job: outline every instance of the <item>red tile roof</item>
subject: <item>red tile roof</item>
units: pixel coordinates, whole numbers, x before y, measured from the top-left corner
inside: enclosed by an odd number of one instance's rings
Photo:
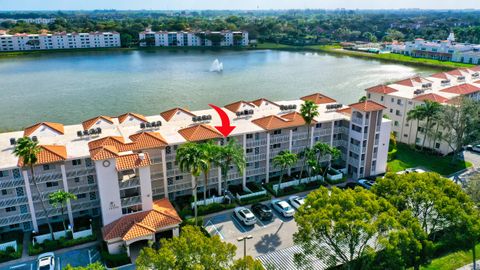
[[[386,108],[386,107],[373,101],[369,100],[362,102],[355,103],[348,106],[354,109],[365,112],[370,112],[382,110]]]
[[[334,103],[337,101],[320,93],[313,93],[315,94],[308,95],[301,98],[301,100],[306,101],[308,100],[313,102],[317,104],[321,104]]]
[[[378,85],[367,89],[366,90],[366,91],[371,93],[388,94],[393,93],[399,91],[395,89],[385,85]]]
[[[465,95],[473,93],[480,91],[480,88],[471,84],[469,84],[465,83],[460,85],[454,86],[445,89],[439,90],[442,92],[452,93],[454,94]]]
[[[204,124],[199,124],[201,125],[197,125],[179,130],[178,132],[188,141],[200,141],[218,138],[223,138],[223,135],[214,128],[208,125]]]
[[[133,169],[143,167],[149,166],[151,164],[150,159],[148,153],[140,153],[138,154],[133,154],[123,155],[116,158],[116,167],[117,171],[121,171]]]
[[[460,69],[456,69],[454,70],[453,70],[446,72],[448,74],[454,76],[463,76],[463,75],[460,71]]]
[[[336,110],[338,111],[336,112],[344,114],[348,115],[351,115],[352,109],[349,107],[346,108]]]
[[[119,154],[118,150],[115,146],[107,145],[108,146],[104,146],[93,149],[90,150],[90,158],[93,160],[102,160],[115,158],[119,156]]]
[[[295,112],[284,115],[281,117],[274,115],[264,117],[253,120],[252,123],[253,123],[266,130],[274,130],[283,128],[296,127],[305,125],[305,122],[299,113]],[[311,124],[315,124],[317,123],[314,119]]]
[[[37,155],[37,160],[36,165],[40,165],[58,162],[65,161],[67,158],[67,154],[66,147],[62,145],[40,145],[41,150],[40,151]],[[21,167],[23,166],[23,159],[19,158],[18,162],[18,166]]]
[[[85,131],[89,129],[100,120],[104,120],[110,123],[111,124],[113,124],[113,121],[111,117],[105,116],[98,116],[87,120],[83,122],[82,121],[82,125]]]
[[[125,142],[123,137],[119,136],[110,136],[102,138],[89,142],[88,145],[90,150],[93,149],[104,146],[114,146],[117,150],[121,151],[125,151]]]
[[[439,73],[431,75],[430,77],[432,77],[440,79],[445,79],[445,80],[449,78],[447,77],[446,73],[442,73],[444,72],[440,73]]]
[[[435,102],[442,103],[446,103],[449,99],[444,97],[437,94],[431,93],[428,94],[420,95],[414,98],[414,100],[421,101],[429,100]]]
[[[132,150],[148,149],[164,147],[168,145],[167,141],[157,132],[142,132],[140,133],[134,134],[129,137],[130,139],[133,143],[130,144],[128,148]]]
[[[145,116],[135,113],[130,112],[123,114],[119,116],[118,115],[118,119],[120,124],[124,122],[128,117],[129,116],[131,116],[143,122],[148,122],[148,121]]]
[[[103,239],[106,241],[118,238],[120,238],[124,241],[126,241],[144,236],[151,235],[165,228],[179,225],[182,221],[175,209],[167,198],[153,202],[153,209],[148,211],[140,212],[124,216],[102,228]]]
[[[412,81],[412,79],[407,79],[403,80],[395,82],[395,84],[397,84],[409,87],[414,87],[414,85]]]
[[[256,106],[258,107],[261,106],[262,102],[266,102],[275,106],[279,107],[280,106],[276,103],[271,101],[264,98],[259,98],[259,99],[249,102],[252,103]]]
[[[224,108],[225,108],[235,113],[239,111],[242,105],[246,104],[251,107],[255,107],[255,105],[249,102],[243,101],[238,101],[224,106]]]
[[[187,114],[191,116],[195,116],[194,114],[189,111],[185,109],[180,108],[176,107],[178,108],[175,108],[165,111],[159,114],[167,121],[167,122],[171,120],[176,113],[180,111]]]
[[[53,130],[59,134],[64,134],[64,128],[63,124],[50,122],[41,122],[29,127],[25,128],[24,132],[24,136],[27,137],[34,133],[36,130],[42,126],[47,127]]]

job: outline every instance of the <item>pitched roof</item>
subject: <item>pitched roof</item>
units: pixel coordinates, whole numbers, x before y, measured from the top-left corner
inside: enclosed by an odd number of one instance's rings
[[[428,94],[420,95],[414,98],[414,100],[421,101],[429,100],[435,102],[442,103],[446,103],[449,99],[444,97],[437,94],[431,93]]]
[[[82,121],[82,125],[85,131],[89,129],[96,123],[100,120],[104,120],[110,123],[111,124],[113,124],[113,122],[112,118],[108,116],[103,116],[102,115],[95,117],[84,121],[83,123]]]
[[[454,76],[463,76],[463,75],[460,70],[461,69],[456,69],[454,70],[453,70],[446,72],[448,74]]]
[[[66,147],[63,145],[38,145],[41,149],[39,153],[37,155],[37,160],[36,165],[40,165],[52,163],[56,162],[65,161],[67,158],[67,154]],[[21,167],[23,166],[23,159],[19,158],[18,162],[18,166]]]
[[[90,158],[93,160],[102,160],[115,158],[119,156],[119,154],[118,150],[115,146],[107,145],[105,146],[104,146],[93,149],[90,150]]]
[[[26,128],[25,128],[24,132],[24,136],[28,137],[29,136],[35,132],[36,130],[42,126],[45,126],[57,132],[58,133],[63,135],[64,133],[64,128],[63,124],[50,122],[41,122]]]
[[[264,98],[260,98],[250,102],[251,103],[258,107],[261,106],[262,102],[268,102],[268,103],[278,107],[280,106],[276,103]]]
[[[313,102],[317,104],[321,104],[334,103],[337,101],[320,93],[316,93],[314,94],[308,95],[301,98],[301,100],[306,101],[308,100]]]
[[[417,78],[407,78],[409,79],[405,79],[400,81],[395,82],[395,84],[397,84],[409,87],[414,87],[413,81],[419,82]]]
[[[218,138],[223,138],[223,135],[215,129],[209,125],[203,124],[199,124],[201,125],[197,125],[179,130],[178,132],[188,141],[200,141]]]
[[[167,198],[164,198],[153,202],[153,209],[148,211],[140,212],[124,216],[102,228],[103,239],[106,241],[121,237],[122,240],[126,241],[140,237],[150,235],[167,227],[179,225],[182,221],[177,212]]]
[[[395,89],[385,85],[379,85],[366,89],[367,92],[374,93],[384,94],[388,94],[399,91]]]
[[[238,101],[224,106],[224,108],[225,108],[235,113],[235,112],[239,111],[239,110],[243,104],[246,104],[252,107],[255,107],[255,105],[249,102],[244,101],[242,100],[243,101]]]
[[[440,90],[442,92],[452,93],[454,94],[465,95],[473,93],[480,91],[480,88],[471,84],[464,83],[464,84],[453,86]]]
[[[339,113],[350,115],[352,110],[350,107],[345,107],[347,108],[339,109],[336,111]]]
[[[429,77],[432,77],[440,79],[445,79],[445,80],[449,78],[447,77],[446,73],[442,72],[440,73],[434,74]]]
[[[133,143],[128,147],[132,150],[147,149],[153,148],[164,147],[168,145],[167,141],[157,132],[142,132],[140,133],[134,134],[129,137],[132,141]]]
[[[149,166],[151,164],[150,159],[148,153],[142,153],[138,154],[129,154],[120,156],[116,158],[116,167],[117,171],[122,171],[132,169]]]
[[[88,143],[89,149],[93,149],[104,146],[114,146],[117,150],[122,151],[124,150],[125,146],[124,138],[121,136],[110,136],[102,138],[90,142]]]
[[[386,107],[373,101],[369,100],[367,100],[367,101],[355,103],[348,106],[350,107],[357,110],[367,112],[377,111],[385,109]]]
[[[159,114],[167,121],[170,121],[176,113],[180,111],[189,115],[194,116],[195,116],[194,114],[187,110],[182,108],[177,108],[179,107],[175,108],[165,111]]]
[[[266,130],[274,130],[283,128],[294,127],[305,125],[305,122],[301,116],[298,112],[291,112],[293,113],[286,114],[281,117],[276,115],[272,115],[256,119],[251,122],[255,124]],[[314,124],[317,122],[313,119],[312,124]]]
[[[127,118],[129,116],[131,116],[143,122],[148,122],[148,121],[145,116],[144,116],[140,114],[129,112],[126,113],[119,116],[118,117],[119,122],[120,124],[124,122]]]

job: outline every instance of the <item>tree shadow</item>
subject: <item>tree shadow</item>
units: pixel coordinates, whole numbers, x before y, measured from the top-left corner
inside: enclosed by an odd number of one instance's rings
[[[267,253],[275,251],[277,247],[281,245],[281,241],[278,235],[272,233],[270,234],[263,235],[261,239],[255,244],[255,248],[258,253],[266,254]]]

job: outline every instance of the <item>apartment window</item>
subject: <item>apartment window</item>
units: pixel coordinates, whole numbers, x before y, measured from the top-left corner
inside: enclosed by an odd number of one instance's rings
[[[384,96],[381,96],[380,100],[383,102],[384,100]]]
[[[15,229],[20,227],[20,224],[12,224],[10,225],[9,226],[10,229]]]
[[[407,138],[408,136],[408,134],[404,134],[404,137]]]
[[[252,153],[253,151],[253,149],[251,148],[247,148],[246,151],[246,153]]]
[[[46,182],[46,186],[47,188],[54,187],[59,185],[57,181],[53,181],[51,182]]]
[[[182,180],[183,178],[183,176],[181,175],[177,176],[176,175],[175,180],[179,181],[177,180]]]
[[[171,170],[173,167],[171,162],[167,162],[166,165],[167,170]]]
[[[74,180],[75,183],[79,183],[80,182],[80,178],[79,177],[75,177]]]
[[[94,176],[93,175],[89,175],[88,174],[87,179],[88,184],[94,184],[95,180],[94,182]]]
[[[356,125],[352,125],[352,130],[356,131],[357,132],[361,132],[362,129],[360,129],[362,128]]]
[[[279,143],[275,143],[277,144],[273,144],[271,148],[274,149],[282,147],[281,146],[281,144]]]
[[[317,123],[316,126],[316,128],[321,128],[322,127],[322,123]]]
[[[418,131],[423,133],[424,132],[424,128],[422,127],[418,127],[418,129],[417,127]]]
[[[44,164],[46,165],[43,165],[43,169],[44,171],[48,171],[48,170],[52,169],[52,166],[48,164]]]
[[[390,113],[393,113],[393,109],[390,109]]]
[[[74,159],[73,161],[72,159],[72,164],[73,166],[77,166],[82,164],[82,160],[80,159]]]
[[[403,105],[402,102],[402,100],[401,99],[397,99],[397,105]]]
[[[166,154],[170,154],[171,152],[171,147],[169,146],[167,146],[165,150],[166,150]]]
[[[91,167],[92,165],[92,160],[90,158],[86,158],[85,161],[85,163],[87,167]]]
[[[396,114],[397,116],[401,116],[401,114],[399,110],[396,110]]]
[[[371,94],[369,92],[367,95],[368,100],[369,99],[371,98]]]
[[[83,194],[78,194],[77,197],[78,199],[82,199],[86,198],[86,193],[81,193]]]
[[[375,169],[376,165],[376,160],[375,160],[373,162],[372,160],[372,165],[373,171]]]
[[[273,133],[273,135],[280,135],[281,134],[281,130],[275,130]]]
[[[167,177],[167,184],[169,185],[173,185],[173,177],[169,177],[168,179]]]
[[[6,207],[5,210],[7,212],[12,212],[16,211],[16,207],[14,206],[10,207]]]
[[[89,195],[89,199],[92,200],[96,200],[97,199],[96,192],[90,192]]]
[[[8,171],[0,171],[0,178],[5,177],[9,176],[8,175]]]
[[[20,178],[21,177],[20,172],[20,170],[19,169],[15,169],[14,168],[13,173],[14,178]]]
[[[408,101],[408,104],[411,105],[414,103],[412,101]]]
[[[259,133],[255,133],[255,140],[259,140],[260,138],[260,134]]]
[[[391,103],[394,103],[394,98],[391,98]]]
[[[298,128],[294,128],[293,127],[292,132],[297,132],[298,130]]]
[[[260,150],[259,146],[258,148],[257,146],[255,149],[255,154],[259,154]]]
[[[398,121],[394,121],[394,126],[398,126],[399,124],[399,122]]]
[[[8,194],[7,190],[4,189],[0,192],[2,192],[2,195],[7,195]]]
[[[440,143],[436,143],[435,146],[436,149],[439,149],[440,147]]]
[[[247,134],[246,137],[246,139],[252,139],[253,138],[253,134]]]

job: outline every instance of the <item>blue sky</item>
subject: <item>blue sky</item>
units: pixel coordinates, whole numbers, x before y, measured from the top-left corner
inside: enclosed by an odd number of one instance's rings
[[[187,9],[262,9],[320,8],[333,9],[339,8],[357,9],[389,9],[410,8],[433,9],[458,9],[479,8],[480,4],[480,0],[0,0],[0,10],[74,10],[82,9],[86,10],[93,9],[130,9],[134,10],[143,9],[152,9],[156,10],[169,9],[178,9],[182,10]]]

